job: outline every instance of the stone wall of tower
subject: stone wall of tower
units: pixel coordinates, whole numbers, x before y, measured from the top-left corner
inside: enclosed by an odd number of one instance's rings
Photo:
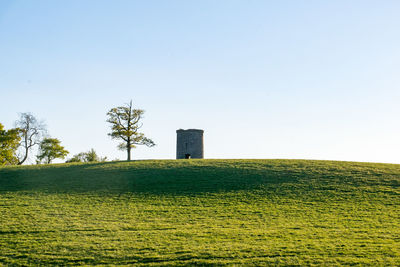
[[[200,159],[204,158],[204,150],[203,135],[204,131],[197,129],[190,129],[186,130],[180,129],[177,132],[177,142],[176,159],[180,159],[191,158],[196,158]]]

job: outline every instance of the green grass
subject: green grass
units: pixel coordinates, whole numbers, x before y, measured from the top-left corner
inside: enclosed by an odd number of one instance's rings
[[[400,165],[325,161],[284,160],[161,160],[156,161],[114,162],[94,164],[70,164],[12,167],[0,167],[0,265],[94,265],[98,264],[109,265],[119,264],[128,265],[291,265],[400,265]]]

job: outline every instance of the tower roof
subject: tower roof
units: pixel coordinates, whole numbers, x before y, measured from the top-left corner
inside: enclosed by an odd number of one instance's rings
[[[182,131],[187,132],[191,132],[189,131],[194,132],[204,132],[204,130],[200,129],[185,129],[187,130],[183,129],[179,129],[175,132],[184,132]]]

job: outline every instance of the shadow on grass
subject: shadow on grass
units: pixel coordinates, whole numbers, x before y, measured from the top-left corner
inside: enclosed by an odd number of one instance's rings
[[[157,194],[186,194],[209,193],[266,188],[277,190],[286,185],[307,187],[311,190],[315,187],[325,190],[335,190],[337,184],[356,186],[365,183],[383,183],[380,172],[385,170],[391,178],[384,183],[400,183],[398,166],[339,162],[295,160],[203,160],[178,161],[166,160],[158,161],[110,162],[90,164],[65,164],[0,168],[0,192],[27,191],[60,192],[94,192],[98,191],[114,193],[123,193],[127,192]],[[371,175],[371,170],[376,171]]]

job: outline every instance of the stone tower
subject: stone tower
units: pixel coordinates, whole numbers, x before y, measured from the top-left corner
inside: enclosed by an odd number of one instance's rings
[[[180,129],[176,131],[177,133],[177,150],[176,159],[184,159],[195,158],[200,159],[204,158],[204,154],[203,135],[204,131],[199,129],[190,129],[186,130]]]

